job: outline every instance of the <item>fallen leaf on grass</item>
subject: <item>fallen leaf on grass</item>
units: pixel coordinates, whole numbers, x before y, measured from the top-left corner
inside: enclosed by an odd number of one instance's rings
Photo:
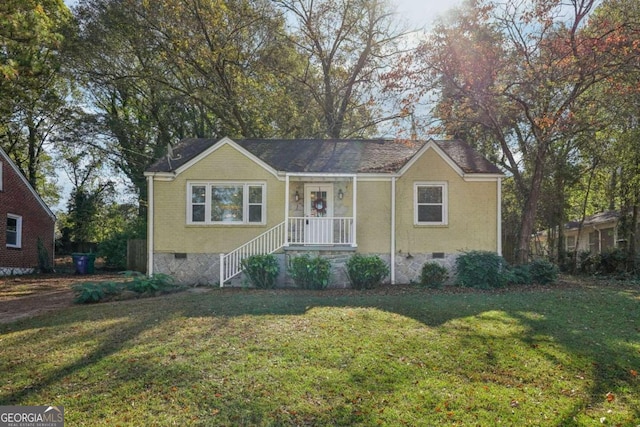
[[[606,394],[606,398],[608,402],[613,402],[615,399],[615,395],[613,393],[609,392]]]
[[[631,368],[630,373],[633,377],[637,377],[638,374],[636,370],[632,369]]]

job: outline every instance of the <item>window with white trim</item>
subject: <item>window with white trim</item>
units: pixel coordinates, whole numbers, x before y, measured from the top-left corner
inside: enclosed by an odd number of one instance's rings
[[[21,248],[22,238],[22,217],[17,215],[8,214],[6,221],[6,246],[10,248]]]
[[[447,182],[419,182],[414,184],[414,225],[444,225],[448,224],[447,187]]]
[[[188,184],[187,193],[188,198],[187,207],[187,224],[226,224],[230,225],[253,224],[266,224],[266,194],[265,189],[267,184],[261,183],[195,182]]]

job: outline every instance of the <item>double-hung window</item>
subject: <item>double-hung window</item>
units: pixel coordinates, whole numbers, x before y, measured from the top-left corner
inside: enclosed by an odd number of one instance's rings
[[[6,221],[6,246],[12,248],[21,248],[22,244],[22,217],[17,215],[8,214]]]
[[[447,182],[419,182],[414,184],[414,225],[448,225],[447,188]]]
[[[266,222],[265,183],[238,183],[218,182],[196,183],[188,183],[188,195],[187,224],[238,224],[262,224]]]

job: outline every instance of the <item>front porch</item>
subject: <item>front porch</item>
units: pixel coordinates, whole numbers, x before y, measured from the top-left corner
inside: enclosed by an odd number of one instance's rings
[[[345,250],[355,250],[357,243],[356,239],[357,233],[356,208],[357,180],[355,175],[335,174],[324,174],[320,176],[313,174],[286,174],[285,185],[284,221],[234,250],[225,254],[220,254],[220,286],[242,272],[242,260],[254,255],[270,254],[285,249],[308,251],[314,248]]]
[[[346,245],[356,248],[357,222],[357,179],[355,175],[335,174],[325,174],[321,175],[300,173],[296,174],[291,173],[285,175],[285,203],[284,210],[287,235],[283,246],[300,245]]]

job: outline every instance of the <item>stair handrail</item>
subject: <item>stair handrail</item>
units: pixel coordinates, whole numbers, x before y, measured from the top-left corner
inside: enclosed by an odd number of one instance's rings
[[[275,226],[249,241],[230,252],[226,254],[220,253],[220,287],[223,287],[225,282],[240,274],[243,270],[242,265],[242,260],[254,255],[260,255],[269,254],[275,252],[283,247],[285,243],[285,238],[286,222],[284,221]]]

